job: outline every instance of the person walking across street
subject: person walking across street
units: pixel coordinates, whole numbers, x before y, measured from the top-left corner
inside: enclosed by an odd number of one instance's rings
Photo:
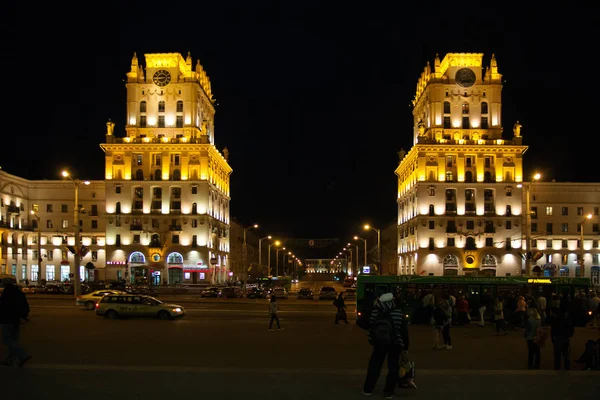
[[[408,333],[408,328],[401,309],[396,306],[393,295],[389,292],[380,296],[376,303],[369,320],[368,340],[373,347],[362,392],[363,395],[371,396],[380,375],[383,363],[387,356],[387,375],[384,388],[384,398],[392,400],[399,377],[399,362],[401,352],[408,351],[409,340]]]
[[[273,331],[272,326],[273,326],[273,322],[276,321],[277,326],[277,330],[283,330],[280,325],[279,314],[278,316],[279,310],[278,305],[276,300],[276,296],[272,295],[270,300],[269,307],[270,320],[269,327],[269,331]]]
[[[336,307],[337,309],[335,319],[335,324],[339,324],[340,320],[345,322],[345,324],[348,324],[345,301],[343,296],[343,292],[340,292],[337,299],[333,303]]]
[[[496,328],[496,335],[500,335],[501,331],[503,335],[507,335],[508,333],[506,329],[506,325],[504,317],[504,305],[501,297],[497,297],[495,301],[494,308],[494,320]]]
[[[1,364],[11,366],[16,362],[19,368],[32,358],[30,357],[19,343],[20,335],[20,326],[28,321],[28,317],[30,310],[28,302],[25,295],[17,286],[9,282],[4,284],[4,289],[0,297],[0,322],[2,329],[3,343],[8,347],[8,356]]]

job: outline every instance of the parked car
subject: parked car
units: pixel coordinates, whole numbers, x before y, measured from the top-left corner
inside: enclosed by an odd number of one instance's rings
[[[335,288],[331,286],[322,286],[319,292],[319,300],[335,300],[337,297],[337,293]]]
[[[297,299],[303,299],[314,300],[314,295],[312,290],[310,289],[304,288],[297,291]]]
[[[225,287],[221,288],[218,294],[219,299],[220,298],[242,298],[243,294],[240,288],[238,287],[231,286],[229,287]]]
[[[167,320],[185,316],[186,312],[183,306],[175,304],[165,303],[151,296],[126,294],[112,294],[104,296],[96,305],[95,308],[96,315],[104,316],[110,319],[115,319],[121,317],[145,317],[158,318],[162,320]]]
[[[126,294],[126,292],[104,289],[106,290],[99,290],[86,294],[76,297],[76,306],[84,306],[88,310],[94,310],[96,305],[103,297],[107,295],[111,295]]]
[[[211,286],[201,291],[200,296],[202,298],[216,298],[219,296],[220,288],[218,287]]]
[[[282,287],[274,287],[270,292],[270,296],[274,296],[278,299],[288,299],[288,293],[286,289]]]
[[[246,297],[250,299],[262,299],[267,298],[267,292],[261,289],[255,287],[250,289],[247,292]]]

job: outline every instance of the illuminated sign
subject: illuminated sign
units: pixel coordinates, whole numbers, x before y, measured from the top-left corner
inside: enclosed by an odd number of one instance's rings
[[[363,266],[362,269],[362,273],[365,274],[369,274],[370,272],[370,266]]]
[[[528,283],[535,284],[550,284],[553,282],[549,279],[528,279]]]
[[[159,262],[161,258],[161,255],[159,253],[155,253],[151,255],[151,258],[153,262]]]

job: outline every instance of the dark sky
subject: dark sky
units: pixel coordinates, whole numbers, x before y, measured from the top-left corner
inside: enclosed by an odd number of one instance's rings
[[[381,228],[396,218],[396,182],[397,151],[412,145],[412,101],[418,79],[427,61],[450,52],[483,52],[485,66],[494,52],[505,81],[503,91],[503,129],[509,138],[515,119],[520,121],[525,144],[531,146],[526,154],[526,171],[542,170],[545,178],[561,181],[598,181],[594,160],[598,150],[585,140],[595,141],[595,118],[600,109],[596,90],[595,44],[598,39],[598,6],[574,7],[575,2],[545,3],[544,7],[498,3],[498,8],[482,5],[489,2],[455,2],[382,5],[393,2],[239,1],[183,2],[96,2],[94,7],[82,2],[80,8],[67,8],[58,2],[20,3],[1,31],[4,123],[1,165],[5,171],[31,179],[57,179],[60,168],[68,165],[84,179],[102,179],[104,158],[98,143],[104,142],[105,124],[109,117],[116,123],[116,135],[124,135],[125,101],[124,80],[135,51],[143,63],[143,53],[178,52],[200,60],[211,80],[216,101],[215,140],[219,151],[228,146],[232,168],[231,215],[244,224],[260,223],[264,233],[274,232],[296,238],[340,238],[344,243],[367,221]]]

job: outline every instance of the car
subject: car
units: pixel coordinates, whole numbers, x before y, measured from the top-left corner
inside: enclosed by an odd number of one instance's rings
[[[256,287],[253,287],[247,291],[246,297],[250,299],[262,299],[267,298],[267,293],[263,290]]]
[[[350,288],[345,290],[344,295],[345,300],[356,300],[356,289]]]
[[[270,296],[274,296],[278,299],[288,299],[288,293],[286,289],[281,287],[275,287],[277,288],[273,288],[270,292]]]
[[[96,305],[104,296],[109,295],[126,294],[126,292],[106,289],[102,290],[97,290],[87,294],[76,297],[76,306],[84,306],[88,310],[94,310]]]
[[[151,296],[128,294],[112,294],[104,296],[95,306],[95,311],[96,315],[103,316],[109,319],[116,319],[120,317],[144,317],[157,318],[163,320],[168,320],[183,317],[186,313],[185,308],[180,305],[163,302]]]
[[[219,297],[219,294],[221,289],[218,287],[211,286],[201,291],[200,296],[202,298],[215,298]]]
[[[225,287],[221,288],[218,294],[219,299],[220,298],[242,298],[243,294],[240,288],[231,286],[229,287]]]
[[[303,288],[304,289],[299,289],[297,293],[297,299],[303,299],[314,300],[314,295],[312,290],[311,289]]]
[[[322,286],[319,292],[319,300],[334,300],[337,298],[337,294],[336,289],[332,286]]]

